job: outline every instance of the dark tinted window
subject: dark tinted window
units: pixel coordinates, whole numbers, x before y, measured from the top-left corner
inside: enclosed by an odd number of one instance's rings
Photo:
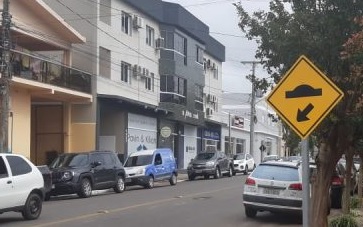
[[[97,162],[101,162],[102,165],[106,164],[105,163],[104,154],[98,153],[94,153],[90,155],[90,162],[92,163]]]
[[[200,153],[196,156],[196,160],[208,160],[214,157],[215,155],[215,153]]]
[[[105,156],[104,157],[105,165],[109,165],[110,166],[115,164],[115,161],[112,155],[112,154],[107,153],[103,155]]]
[[[235,160],[240,160],[244,159],[244,156],[246,155],[242,154],[236,154],[238,155],[234,155],[233,158]]]
[[[252,174],[251,176],[255,178],[256,178],[281,181],[299,181],[299,173],[297,168],[285,166],[265,165],[259,165]]]
[[[5,163],[2,157],[0,157],[0,178],[4,178],[8,177],[8,174],[7,169],[5,165]]]
[[[156,154],[154,164],[157,165],[161,165],[162,163],[162,159],[160,154]]]
[[[30,173],[32,169],[31,167],[23,158],[15,156],[7,156],[7,159],[9,163],[12,173],[13,176],[16,176],[25,174]]]
[[[142,155],[138,156],[133,156],[128,158],[124,166],[127,167],[137,166],[141,166],[148,165],[152,163],[152,160],[153,156],[151,155]]]
[[[88,155],[86,154],[64,154],[59,156],[51,163],[50,168],[69,167],[75,167],[84,166],[88,164]]]

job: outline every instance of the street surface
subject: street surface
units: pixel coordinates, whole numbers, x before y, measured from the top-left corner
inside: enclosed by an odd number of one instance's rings
[[[112,191],[102,192],[97,192],[89,199],[80,199],[75,195],[59,197],[54,197],[43,204],[43,211],[39,219],[34,221],[24,221],[20,213],[5,213],[0,216],[0,226],[13,227],[93,227],[117,227],[121,226],[134,227],[146,226],[151,227],[160,227],[165,226],[172,227],[201,226],[214,227],[249,227],[260,226],[273,227],[282,226],[289,227],[302,226],[298,216],[278,215],[266,212],[257,214],[255,219],[247,218],[244,213],[244,208],[242,204],[242,194],[243,186],[246,176],[238,175],[231,178],[225,177],[216,180],[212,179],[206,180],[198,178],[194,181],[179,182],[176,186],[169,186],[168,182],[157,184],[154,189],[144,189],[138,186],[128,187],[124,193],[118,195]]]

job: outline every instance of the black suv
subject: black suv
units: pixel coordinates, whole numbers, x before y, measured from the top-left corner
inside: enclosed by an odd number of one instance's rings
[[[46,199],[49,199],[51,195],[59,195],[76,193],[83,198],[90,197],[92,194],[92,190],[97,190],[113,188],[116,193],[122,193],[125,189],[125,172],[122,164],[118,158],[116,153],[111,151],[89,151],[91,152],[79,153],[65,153],[60,155],[49,165],[52,172],[52,190],[48,194]]]
[[[188,166],[187,170],[188,174],[188,180],[194,180],[196,176],[204,176],[205,179],[208,179],[212,174],[216,180],[218,178],[222,175],[227,173],[230,178],[233,173],[233,163],[231,159],[221,152],[217,151],[218,152],[206,152],[200,153],[193,159],[191,161]]]

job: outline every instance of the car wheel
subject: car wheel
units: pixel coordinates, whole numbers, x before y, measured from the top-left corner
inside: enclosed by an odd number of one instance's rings
[[[254,208],[245,207],[245,212],[246,216],[250,218],[254,218],[257,214],[257,210],[253,209]]]
[[[152,189],[154,186],[154,180],[153,176],[149,176],[148,179],[148,181],[145,187],[149,189]]]
[[[244,174],[247,175],[248,173],[248,165],[246,165],[245,168]]]
[[[176,185],[177,183],[177,177],[175,173],[173,173],[169,181],[170,183],[170,185]]]
[[[91,196],[92,194],[92,187],[89,179],[87,178],[83,178],[81,181],[81,187],[79,192],[77,193],[79,197],[83,198],[87,198]]]
[[[237,175],[236,174],[236,171],[233,171],[233,176]]]
[[[216,179],[220,178],[221,174],[219,167],[216,167],[214,175],[215,180]]]
[[[121,193],[125,191],[125,184],[124,180],[121,176],[117,176],[116,180],[116,184],[114,188],[114,191],[117,193]]]
[[[232,167],[230,165],[228,172],[228,177],[232,177],[233,173]]]
[[[195,178],[195,176],[191,174],[189,176],[188,174],[188,179],[189,181],[193,181]]]
[[[209,179],[209,175],[207,174],[205,174],[204,177],[204,179],[207,179],[205,180]]]
[[[32,220],[36,219],[40,216],[42,209],[42,199],[39,195],[35,193],[31,193],[27,199],[27,200],[23,209],[22,214],[23,217],[28,220]]]

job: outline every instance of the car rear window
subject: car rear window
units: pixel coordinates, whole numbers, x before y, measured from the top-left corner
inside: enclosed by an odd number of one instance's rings
[[[299,181],[299,173],[297,168],[285,166],[269,165],[259,165],[252,174],[251,176],[255,178],[271,180],[284,181]]]

